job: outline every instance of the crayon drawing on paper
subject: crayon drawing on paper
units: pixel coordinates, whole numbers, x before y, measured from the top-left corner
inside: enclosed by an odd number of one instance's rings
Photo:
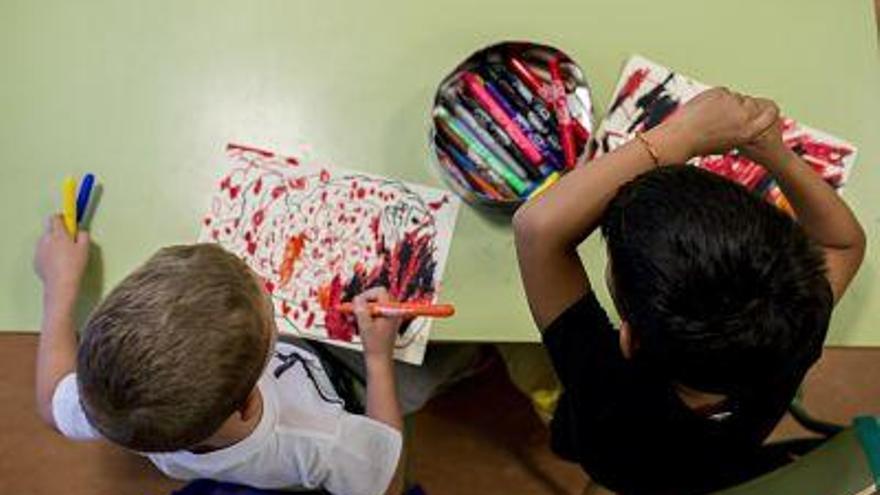
[[[592,153],[594,158],[608,152],[633,138],[636,132],[647,130],[664,121],[683,104],[710,87],[639,56],[633,56],[628,61],[617,84],[609,109],[594,138]],[[856,157],[857,150],[852,144],[823,132],[798,123],[790,118],[783,118],[783,139],[786,145],[794,151],[839,193],[847,181]],[[770,175],[760,166],[734,151],[724,155],[716,155],[693,158],[689,163],[719,174],[741,184],[782,208],[789,210],[789,205]]]
[[[403,301],[435,302],[461,200],[446,191],[410,184],[360,172],[350,171],[242,146],[228,145],[227,150],[228,170],[220,181],[203,224],[199,240],[203,242],[217,242],[246,261],[263,282],[272,299],[279,332],[355,349],[361,348],[354,317],[332,310],[333,304],[349,300],[369,287],[385,286],[396,299]],[[395,358],[420,365],[426,348],[431,319],[417,318],[402,325],[395,348]]]

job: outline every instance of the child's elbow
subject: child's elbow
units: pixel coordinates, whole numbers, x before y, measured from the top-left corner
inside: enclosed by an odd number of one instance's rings
[[[518,244],[525,242],[540,236],[541,232],[544,228],[542,219],[539,211],[534,208],[530,208],[527,203],[516,210],[512,223],[515,239]]]
[[[855,243],[857,248],[863,255],[866,250],[867,244],[867,237],[863,227],[862,227],[860,223],[856,223],[856,239]]]
[[[52,404],[51,397],[48,398],[38,392],[36,398],[37,412],[39,416],[46,425],[56,430],[57,428],[52,409]]]
[[[864,258],[867,247],[867,236],[861,224],[856,221],[853,225],[852,232],[851,232],[843,250],[845,251],[847,256],[855,266],[860,266]]]
[[[867,237],[864,230],[859,223],[857,225],[855,238],[853,244],[854,257],[858,260],[858,264],[860,265],[864,258],[867,248]]]

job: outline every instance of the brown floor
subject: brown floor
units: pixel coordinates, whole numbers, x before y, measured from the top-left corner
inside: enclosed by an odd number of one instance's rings
[[[497,363],[484,372],[458,385],[433,401],[416,416],[412,444],[413,473],[430,495],[506,494],[555,495],[580,494],[587,480],[576,466],[554,458],[547,448],[547,432],[525,399],[509,382],[502,366]],[[88,444],[68,442],[42,425],[34,411],[33,375],[36,335],[0,335],[0,403],[5,406],[0,413],[0,493],[91,495],[133,493],[156,495],[167,494],[180,485],[163,477],[145,459],[100,442]],[[811,411],[826,419],[847,422],[856,414],[880,413],[880,350],[843,350],[829,349],[807,379],[806,402]],[[773,435],[778,438],[802,435],[802,430],[787,420]]]

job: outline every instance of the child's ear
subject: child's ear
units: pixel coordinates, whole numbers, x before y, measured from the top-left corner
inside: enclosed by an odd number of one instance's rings
[[[623,356],[627,359],[632,359],[638,347],[637,338],[633,335],[631,327],[626,320],[622,320],[620,325],[619,334],[619,343]]]
[[[253,389],[238,411],[243,421],[246,421],[250,419],[255,415],[259,415],[261,410],[261,404],[262,398],[257,387]]]

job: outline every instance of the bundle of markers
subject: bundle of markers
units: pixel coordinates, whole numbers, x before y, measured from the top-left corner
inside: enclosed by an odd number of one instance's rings
[[[516,205],[554,182],[560,174],[574,167],[584,152],[592,131],[591,104],[586,84],[577,80],[579,72],[562,54],[549,49],[532,49],[524,51],[513,46],[500,45],[477,53],[440,86],[433,114],[434,124],[433,138],[438,161],[454,183],[484,202]]]
[[[87,222],[86,214],[90,206],[94,206],[90,202],[95,184],[95,177],[92,173],[87,173],[80,184],[78,192],[77,191],[77,182],[73,177],[67,176],[62,183],[61,194],[61,202],[62,218],[66,229],[72,238],[76,238],[79,227]]]

